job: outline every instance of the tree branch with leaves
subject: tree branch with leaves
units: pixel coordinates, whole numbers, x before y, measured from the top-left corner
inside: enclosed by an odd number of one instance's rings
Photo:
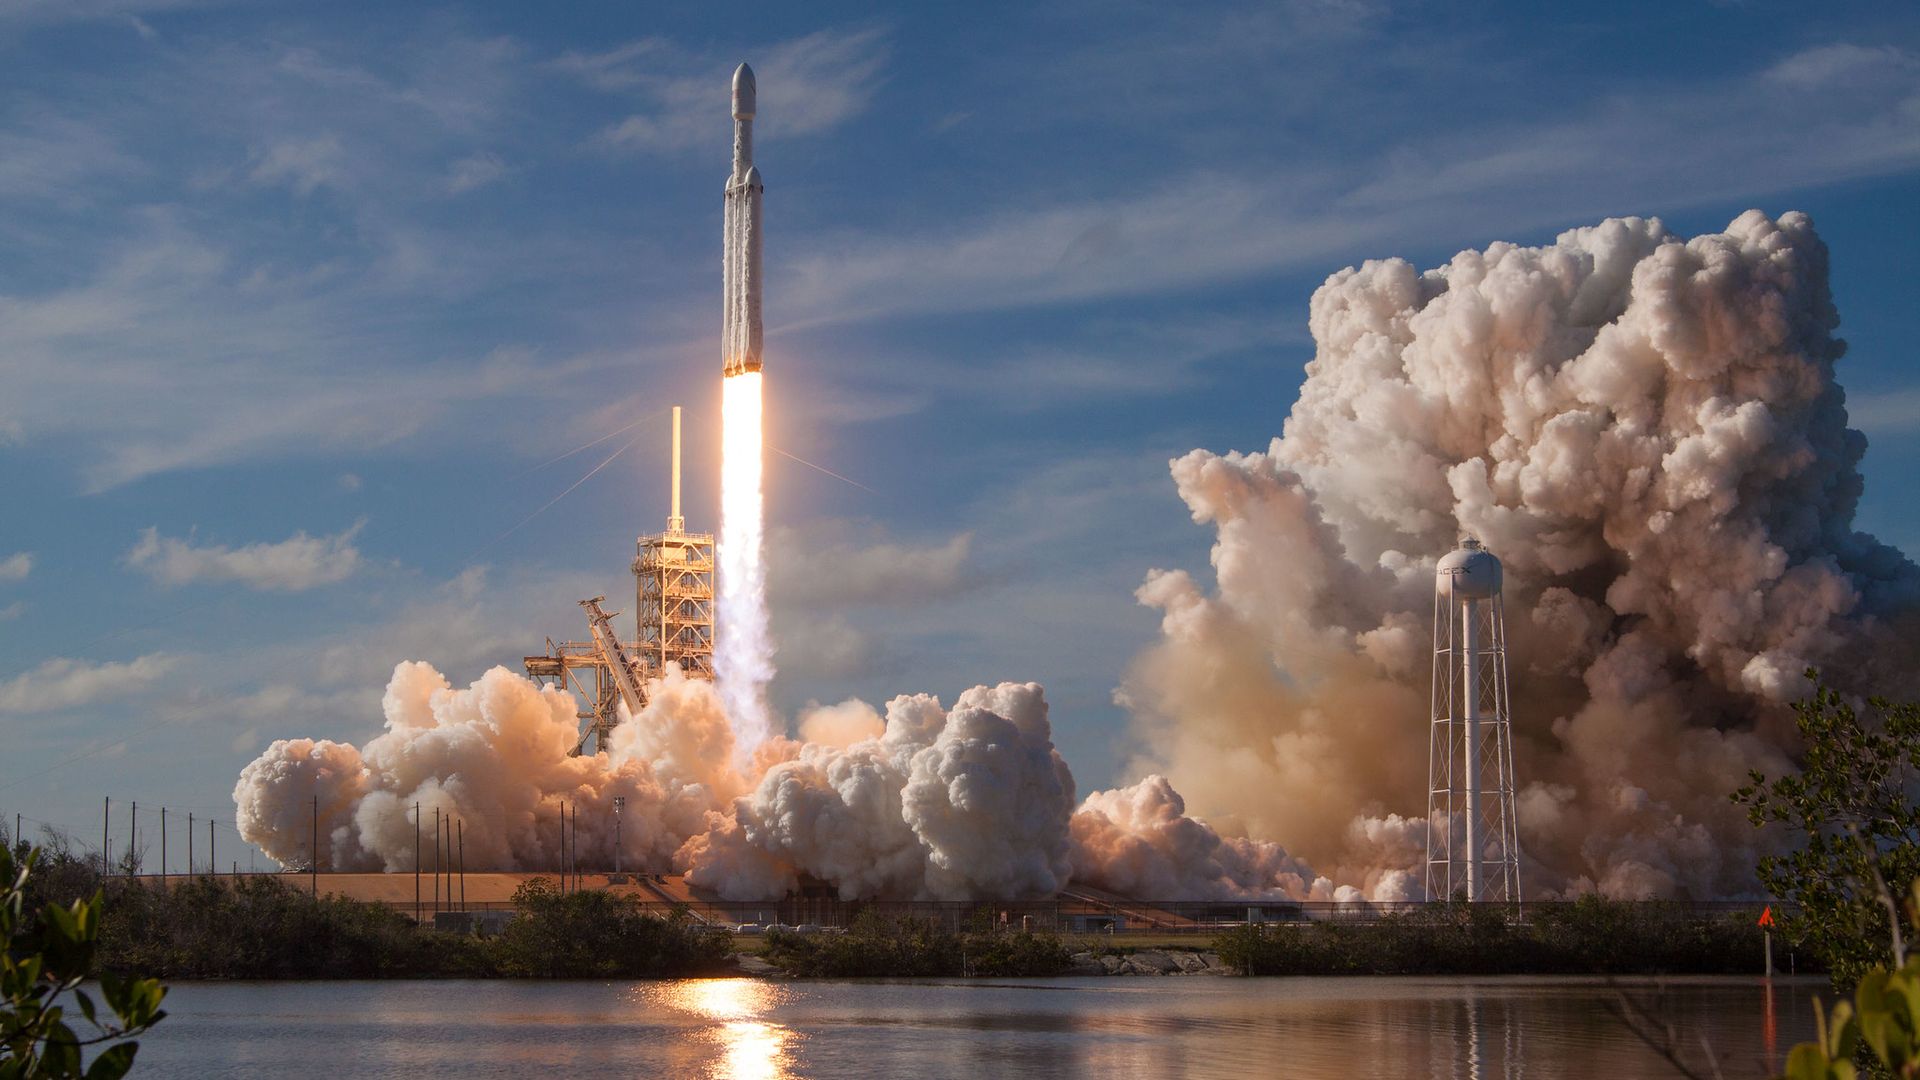
[[[51,903],[30,915],[25,903],[37,853],[31,849],[17,853],[0,846],[0,940],[6,947],[0,964],[0,1080],[36,1080],[56,1078],[115,1080],[130,1070],[139,1046],[134,1039],[166,1016],[160,1006],[167,990],[155,979],[122,978],[103,971],[97,986],[104,1010],[81,985],[94,973],[102,909],[101,894],[63,906]],[[69,1008],[76,1008],[92,1031],[84,1036],[68,1021]]]
[[[1904,882],[1920,878],[1920,807],[1912,798],[1920,783],[1920,703],[1896,703],[1870,697],[1860,707],[1808,670],[1814,692],[1792,707],[1803,744],[1799,772],[1771,779],[1758,772],[1732,796],[1756,826],[1783,828],[1793,842],[1789,852],[1764,856],[1758,866],[1760,881],[1774,897],[1798,905],[1783,927],[1789,937],[1821,956],[1838,984],[1853,985],[1871,968],[1890,964],[1887,912],[1876,881]],[[1914,925],[1900,912],[1894,915],[1894,936],[1911,937]]]

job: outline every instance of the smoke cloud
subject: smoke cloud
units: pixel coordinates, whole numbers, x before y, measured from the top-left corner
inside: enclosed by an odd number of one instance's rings
[[[1843,685],[1907,693],[1920,573],[1901,553],[1852,528],[1866,440],[1848,427],[1825,249],[1805,215],[1754,212],[1719,233],[1682,240],[1654,220],[1625,218],[1567,232],[1543,248],[1496,244],[1425,272],[1394,259],[1337,272],[1314,295],[1309,319],[1317,351],[1282,435],[1261,453],[1192,452],[1172,462],[1172,476],[1196,523],[1214,528],[1213,582],[1154,570],[1136,595],[1161,614],[1161,640],[1134,660],[1119,692],[1141,741],[1132,784],[1084,797],[1054,746],[1045,692],[1032,682],[970,688],[948,705],[926,693],[808,708],[785,738],[762,693],[772,661],[757,600],[722,603],[721,688],[668,669],[639,715],[623,716],[605,753],[574,758],[576,702],[500,667],[460,690],[423,663],[400,663],[384,697],[385,731],[362,746],[303,739],[277,741],[242,772],[235,794],[242,835],[287,864],[410,871],[416,807],[463,820],[470,864],[492,870],[551,870],[559,864],[559,806],[578,807],[582,863],[613,864],[612,799],[625,798],[622,858],[642,870],[676,871],[730,899],[771,899],[812,878],[851,898],[1017,899],[1088,886],[1143,898],[1420,899],[1434,561],[1468,532],[1505,562],[1523,876],[1529,897],[1595,890],[1618,897],[1713,897],[1749,892],[1760,839],[1726,796],[1751,770],[1786,771],[1800,671],[1818,665]],[[750,446],[728,451],[728,469],[752,459],[752,505],[730,509],[736,584],[758,569],[757,407]],[[307,840],[316,798],[319,852]]]
[[[1791,730],[1784,712],[1811,664],[1848,683],[1890,691],[1902,666],[1893,622],[1912,619],[1920,575],[1901,553],[1853,529],[1865,437],[1847,427],[1826,250],[1806,215],[1745,213],[1723,232],[1682,240],[1651,219],[1625,218],[1567,232],[1543,248],[1496,244],[1423,273],[1397,259],[1335,273],[1313,296],[1310,323],[1317,349],[1282,435],[1260,454],[1193,452],[1172,462],[1172,476],[1195,521],[1215,528],[1212,591],[1182,572],[1152,572],[1137,596],[1162,614],[1162,640],[1134,663],[1121,693],[1148,748],[1135,767],[1170,778],[1201,813],[1232,831],[1281,839],[1334,877],[1381,896],[1420,885],[1394,869],[1418,866],[1424,829],[1422,800],[1434,559],[1469,533],[1506,562],[1523,874],[1530,894],[1594,890],[1621,897],[1718,896],[1751,890],[1757,835],[1726,797],[1750,770],[1785,771]]]
[[[807,876],[834,884],[844,898],[1014,899],[1052,896],[1073,880],[1115,888],[1152,886],[1168,896],[1334,896],[1330,886],[1273,844],[1224,839],[1181,813],[1180,797],[1162,777],[1127,791],[1096,793],[1076,812],[1074,778],[1053,745],[1044,691],[1033,683],[970,688],[949,709],[929,694],[902,695],[880,712],[858,700],[808,710],[798,721],[803,740],[770,739],[736,772],[735,733],[714,684],[670,672],[649,684],[649,705],[617,726],[605,754],[573,757],[576,705],[569,696],[498,667],[458,690],[425,663],[398,664],[383,699],[385,730],[362,746],[306,739],[277,740],[242,772],[235,793],[241,835],[287,865],[307,866],[316,811],[322,869],[408,871],[414,868],[416,806],[430,829],[436,813],[461,821],[468,865],[481,870],[552,870],[560,865],[559,807],[579,810],[579,858],[588,867],[613,865],[612,799],[625,797],[620,843],[625,865],[654,872],[685,871],[692,882],[732,899],[778,899]]]

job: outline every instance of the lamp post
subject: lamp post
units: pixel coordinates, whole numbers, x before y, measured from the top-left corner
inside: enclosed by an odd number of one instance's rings
[[[621,816],[626,799],[622,796],[614,796],[613,806],[615,821],[614,869],[616,873],[621,872]]]

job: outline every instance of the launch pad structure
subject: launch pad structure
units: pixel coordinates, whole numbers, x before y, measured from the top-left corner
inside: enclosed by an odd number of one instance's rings
[[[605,751],[623,701],[631,715],[645,707],[647,680],[660,678],[673,663],[688,677],[713,680],[715,542],[712,533],[687,533],[681,509],[681,407],[672,409],[672,460],[671,509],[664,532],[638,537],[631,569],[635,579],[635,617],[633,638],[622,640],[612,622],[617,613],[603,610],[604,595],[580,601],[588,619],[589,640],[556,642],[549,636],[545,653],[523,657],[529,678],[571,692],[583,706],[577,714],[582,726],[573,754]]]

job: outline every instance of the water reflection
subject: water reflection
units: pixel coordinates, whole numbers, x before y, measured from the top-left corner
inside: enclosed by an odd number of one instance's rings
[[[784,989],[759,980],[742,978],[689,981],[664,985],[646,995],[661,1004],[709,1022],[700,1035],[719,1044],[720,1058],[708,1062],[703,1074],[721,1080],[783,1080],[794,1075],[793,1051],[800,1036],[789,1028],[766,1017],[784,997]]]
[[[1525,1057],[1521,1020],[1505,1001],[1484,1001],[1477,995],[1450,1001],[1434,1001],[1428,1009],[1427,1032],[1432,1042],[1429,1058],[1431,1080],[1525,1080]]]
[[[641,983],[511,981],[388,983],[177,984],[168,998],[169,1019],[141,1042],[140,1075],[150,1080],[222,1080],[325,1070],[330,1076],[452,1080],[514,1080],[538,1072],[575,1078],[873,1076],[911,1080],[967,1075],[1158,1080],[1171,1075],[1206,1080],[1275,1075],[1301,1080],[1376,1076],[1429,1080],[1556,1080],[1677,1075],[1615,1012],[1623,992],[1643,1001],[1662,1027],[1670,1025],[1691,1068],[1737,1080],[1778,1075],[1778,1052],[1813,1035],[1813,996],[1826,988],[1819,980],[1745,979],[1621,980],[1522,978],[1316,979],[1109,978],[1007,983],[948,980],[771,983],[744,979]]]

